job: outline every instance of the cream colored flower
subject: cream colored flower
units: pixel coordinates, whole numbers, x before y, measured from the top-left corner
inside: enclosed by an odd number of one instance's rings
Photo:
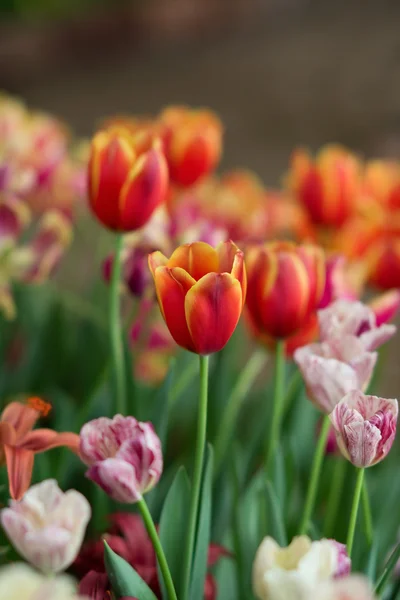
[[[73,579],[67,576],[60,576],[50,579],[40,574],[24,563],[15,563],[1,568],[0,569],[0,596],[1,600],[85,600],[85,597],[77,595],[76,589],[76,585]]]

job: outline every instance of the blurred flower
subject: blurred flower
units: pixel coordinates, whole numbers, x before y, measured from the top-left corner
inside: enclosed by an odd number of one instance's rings
[[[313,590],[318,583],[349,574],[351,567],[351,563],[344,546],[333,540],[324,539],[314,542],[306,536],[294,537],[289,547],[282,548],[270,537],[265,538],[258,549],[253,566],[253,592],[259,600],[306,600],[313,596]]]
[[[0,309],[7,318],[13,318],[15,314],[15,308],[11,289],[13,281],[20,281],[26,283],[43,283],[53,272],[71,241],[71,223],[60,211],[49,211],[41,217],[29,239],[25,240],[27,230],[31,222],[31,214],[25,202],[13,195],[0,193]]]
[[[229,340],[237,325],[242,311],[246,293],[246,275],[243,254],[232,241],[219,244],[216,249],[203,242],[196,242],[181,246],[175,250],[168,260],[160,251],[149,255],[149,265],[154,278],[157,295],[161,311],[172,336],[178,345],[198,354],[209,354],[221,350]]]
[[[11,501],[10,508],[6,508],[1,511],[1,523],[8,537],[21,556],[34,566],[46,574],[55,573],[66,570],[76,558],[82,544],[86,528],[91,515],[91,508],[85,497],[80,493],[74,490],[63,493],[55,480],[49,479],[31,487],[19,502]]]
[[[362,180],[361,165],[359,159],[350,152],[339,146],[330,145],[322,148],[314,161],[306,151],[299,149],[293,153],[288,180],[289,186],[294,195],[307,210],[312,221],[317,225],[340,227],[354,212],[360,199]]]
[[[117,415],[112,419],[102,417],[91,421],[84,425],[80,434],[80,454],[84,463],[90,467],[85,476],[97,483],[112,499],[126,503],[134,503],[140,500],[143,494],[151,490],[157,483],[161,475],[163,467],[161,444],[151,423],[138,422],[134,417],[125,417]]]
[[[358,301],[338,300],[326,308],[318,312],[321,341],[329,341],[334,338],[343,338],[346,336],[355,336],[361,343],[364,350],[369,351],[375,350],[392,337],[396,331],[396,326],[384,324],[378,327],[376,324],[376,317],[374,312],[369,306]]]
[[[170,106],[162,111],[158,118],[160,123],[165,127],[164,142],[171,180],[176,183],[183,186],[191,186],[202,177],[214,170],[220,158],[222,150],[222,137],[223,129],[220,121],[216,114],[209,110],[203,109],[193,109],[183,106]]]
[[[167,193],[168,175],[166,160],[160,149],[160,142],[155,139],[150,148],[140,148],[141,137],[132,134],[126,129],[111,129],[99,131],[92,140],[90,160],[88,169],[89,187],[89,198],[91,209],[101,223],[110,229],[118,231],[132,231],[140,228],[148,221],[155,210],[165,199]]]
[[[370,583],[366,577],[359,575],[350,575],[339,580],[324,582],[318,585],[313,591],[312,597],[317,598],[320,600],[375,600],[376,597],[373,592]]]
[[[369,307],[374,311],[376,322],[376,326],[379,327],[393,319],[398,313],[400,306],[400,290],[390,290],[385,293],[378,295],[369,302]]]
[[[132,566],[147,584],[157,597],[161,599],[161,591],[158,579],[156,556],[150,539],[139,515],[128,513],[115,513],[111,518],[112,526],[110,532],[103,536],[111,548]],[[85,543],[73,566],[74,573],[81,578],[80,592],[88,595],[91,600],[103,600],[103,596],[96,597],[96,590],[104,592],[110,587],[105,571],[104,558],[104,547],[102,539]],[[204,592],[204,600],[216,600],[217,594],[217,585],[212,573],[207,573]],[[208,561],[208,567],[212,567],[220,558],[229,554],[223,547],[211,544],[209,548]]]
[[[395,437],[398,412],[398,405],[397,400],[380,398],[375,396],[367,396],[357,389],[348,393],[334,408],[330,416],[331,421],[335,429],[338,445],[343,455],[357,467],[362,468],[372,466],[383,460],[390,450]]]
[[[39,429],[33,430],[34,425],[41,415],[46,415],[50,406],[39,398],[29,398],[26,404],[19,402],[12,402],[3,411],[0,422],[0,463],[6,463],[11,497],[15,500],[20,500],[30,485],[35,454],[60,446],[65,446],[77,453],[79,445],[79,436],[74,433],[58,433],[50,429]]]
[[[312,313],[316,308],[323,292],[325,279],[324,266],[324,254],[320,248],[309,245],[298,245],[288,242],[274,242],[265,245],[251,247],[248,251],[246,257],[246,264],[248,272],[248,282],[247,313],[251,327],[257,337],[261,339],[270,337],[280,339],[288,337],[306,325]]]
[[[86,596],[78,596],[75,583],[72,578],[65,575],[61,575],[50,579],[46,576],[40,574],[24,563],[14,563],[0,568],[0,596],[2,600],[88,600]]]

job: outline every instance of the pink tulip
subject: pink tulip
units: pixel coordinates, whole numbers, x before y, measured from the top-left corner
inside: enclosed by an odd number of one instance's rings
[[[321,340],[330,342],[333,339],[345,336],[354,336],[359,339],[365,351],[372,351],[376,349],[391,338],[396,333],[396,327],[393,325],[382,325],[378,327],[376,314],[372,308],[358,301],[343,300],[343,299],[335,302],[318,313]]]
[[[83,462],[89,466],[86,476],[100,486],[111,498],[124,503],[134,503],[139,501],[143,495],[154,487],[161,476],[163,465],[161,443],[151,423],[138,422],[135,418],[117,415],[112,419],[103,417],[92,421],[83,426],[80,435],[80,452]]]
[[[300,370],[304,379],[309,397],[317,407],[328,415],[345,395],[354,389],[365,390],[370,382],[377,358],[377,353],[366,351],[360,339],[350,335],[344,335],[341,337],[337,337],[329,342],[310,344],[296,350],[294,354],[294,359]]]
[[[19,553],[29,562],[44,573],[57,573],[69,567],[75,559],[80,549],[91,513],[90,505],[82,494],[74,490],[63,493],[58,486],[56,480],[45,480],[39,484],[32,486],[25,494],[21,501],[11,501],[9,508],[5,508],[1,513],[1,523],[10,540]]]
[[[336,433],[339,448],[344,456],[357,467],[362,468],[374,465],[381,461],[389,452],[395,437],[398,412],[398,405],[397,400],[380,398],[375,396],[367,396],[357,389],[346,395],[332,411],[330,418]]]

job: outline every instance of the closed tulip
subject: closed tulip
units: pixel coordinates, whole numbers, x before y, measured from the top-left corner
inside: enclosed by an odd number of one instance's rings
[[[202,177],[213,171],[219,161],[222,149],[222,137],[223,129],[220,120],[212,111],[204,109],[192,109],[182,106],[171,106],[163,111],[159,117],[159,121],[165,128],[165,133],[163,137],[171,180],[179,185],[186,186],[192,185]]]
[[[141,147],[142,136],[132,134],[123,128],[111,128],[97,133],[92,140],[90,157],[88,169],[89,187],[89,200],[92,211],[103,225],[114,231],[131,231],[141,228],[150,218],[156,208],[165,200],[168,186],[168,169],[165,157],[161,150],[161,142],[154,140],[149,147]]]
[[[90,600],[87,596],[78,595],[77,587],[73,579],[66,575],[61,575],[51,578],[39,573],[24,563],[13,563],[0,567],[0,597],[3,600]]]
[[[11,501],[9,508],[5,508],[1,513],[1,523],[9,539],[20,554],[29,562],[44,573],[57,573],[68,568],[75,559],[80,549],[91,514],[91,508],[85,497],[80,493],[74,490],[70,490],[63,494],[55,480],[45,480],[39,484],[32,486],[26,493],[20,502]]]
[[[360,390],[354,390],[346,395],[333,410],[330,416],[337,438],[339,448],[344,456],[357,467],[362,468],[372,466],[383,460],[390,450],[395,437],[398,412],[398,405],[397,400],[365,395]]]
[[[241,314],[246,294],[246,274],[243,254],[232,241],[220,243],[215,249],[204,242],[196,242],[179,246],[168,259],[158,251],[149,255],[149,266],[153,275],[160,309],[172,336],[178,345],[197,354],[206,355],[219,351],[224,347],[235,330]]]
[[[135,503],[142,499],[143,494],[151,490],[157,483],[161,475],[163,467],[163,461],[161,443],[151,423],[139,422],[133,417],[125,417],[117,415],[112,419],[102,417],[91,421],[84,425],[80,433],[80,454],[84,463],[89,466],[86,476],[100,486],[110,497],[119,502],[128,503]]]
[[[323,293],[325,281],[325,262],[323,250],[313,245],[297,245],[290,242],[274,242],[261,246],[256,246],[250,249],[246,258],[248,277],[247,311],[252,329],[257,337],[264,338],[284,339],[292,335],[306,325],[310,317],[315,310]]]

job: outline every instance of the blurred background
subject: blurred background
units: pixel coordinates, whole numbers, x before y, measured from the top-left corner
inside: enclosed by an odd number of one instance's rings
[[[399,1],[264,0],[1,0],[0,51],[0,86],[7,91],[20,95],[31,105],[54,113],[65,119],[79,135],[90,135],[100,117],[118,112],[158,112],[163,105],[176,102],[210,106],[222,116],[226,129],[223,168],[244,165],[254,169],[270,186],[278,183],[293,147],[301,143],[316,148],[328,141],[341,142],[367,155],[400,155],[400,5]]]

